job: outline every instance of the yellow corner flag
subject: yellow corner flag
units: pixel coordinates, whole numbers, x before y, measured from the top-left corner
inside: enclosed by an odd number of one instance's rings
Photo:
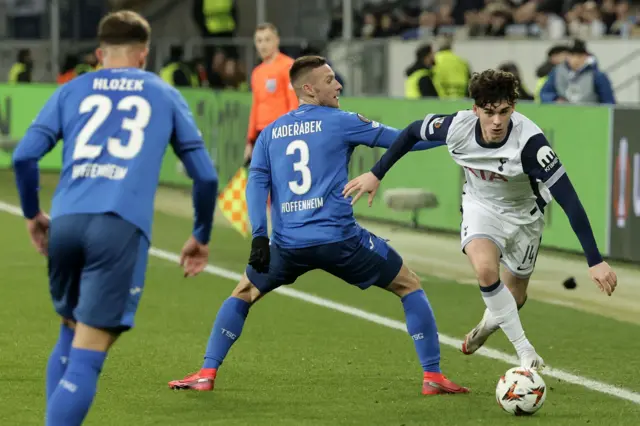
[[[241,167],[235,174],[221,193],[218,198],[220,207],[224,215],[230,222],[235,229],[246,238],[250,234],[249,225],[248,212],[245,194],[248,176],[246,167]]]

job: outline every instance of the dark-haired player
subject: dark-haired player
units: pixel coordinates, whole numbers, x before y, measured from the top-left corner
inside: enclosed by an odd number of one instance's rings
[[[501,327],[515,348],[523,367],[541,370],[545,364],[525,335],[518,312],[527,299],[527,286],[536,261],[544,224],[544,208],[551,194],[565,211],[586,255],[591,279],[610,296],[617,284],[616,275],[600,255],[586,214],[560,160],[551,148],[540,128],[528,118],[514,111],[518,95],[518,84],[513,74],[494,70],[487,70],[472,77],[469,88],[474,104],[472,109],[450,114],[428,114],[425,119],[410,124],[370,171],[352,180],[344,189],[345,198],[355,194],[352,203],[368,192],[370,205],[381,180],[392,166],[417,142],[423,140],[444,140],[454,161],[464,168],[466,179],[462,199],[461,246],[476,274],[487,309],[481,321],[466,337],[462,346],[463,353],[472,354],[481,347],[492,333]],[[500,274],[500,262],[505,267]]]
[[[33,244],[48,257],[50,289],[55,309],[62,319],[59,338],[51,354],[47,369],[47,426],[76,426],[83,422],[95,396],[97,383],[108,351],[121,333],[131,328],[143,289],[153,216],[153,204],[163,157],[169,142],[194,181],[193,192],[195,219],[193,233],[183,248],[181,260],[187,276],[201,272],[207,264],[208,250],[217,190],[216,172],[186,103],[180,94],[154,74],[143,70],[149,50],[150,27],[146,20],[135,12],[121,11],[103,17],[98,30],[99,47],[96,53],[105,68],[81,76],[60,87],[53,95],[36,118],[14,153],[13,162],[23,211]],[[58,186],[52,202],[51,220],[40,210],[38,196],[38,160],[53,148],[59,139],[63,140],[62,169]]]
[[[300,102],[299,108],[280,117],[261,132],[253,152],[247,189],[247,201],[253,236],[251,253],[246,271],[229,298],[222,305],[216,316],[201,371],[168,383],[171,389],[212,390],[217,372],[232,345],[239,338],[251,306],[267,293],[283,285],[291,284],[300,276],[311,270],[320,269],[364,290],[372,286],[386,289],[402,299],[408,331],[414,341],[419,360],[424,370],[422,393],[426,395],[446,393],[465,393],[469,390],[450,382],[440,371],[440,352],[435,318],[417,275],[406,267],[398,253],[383,240],[359,226],[355,220],[351,203],[342,197],[342,189],[348,180],[348,164],[351,153],[357,145],[389,147],[400,131],[339,109],[340,84],[324,58],[315,56],[297,58],[290,70],[290,78]],[[272,237],[268,238],[265,206],[270,192],[272,199]],[[439,145],[443,142],[425,142],[413,148],[427,149]]]

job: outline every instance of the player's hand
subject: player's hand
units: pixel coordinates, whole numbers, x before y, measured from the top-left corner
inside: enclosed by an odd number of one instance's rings
[[[248,264],[253,267],[258,273],[266,273],[269,271],[270,257],[270,253],[269,238],[262,236],[254,237],[252,241],[251,251]]]
[[[592,280],[597,284],[601,291],[606,292],[610,296],[614,291],[617,285],[617,277],[615,273],[609,265],[604,261],[589,268],[589,272]]]
[[[192,277],[197,275],[203,271],[208,264],[209,252],[208,245],[202,244],[196,240],[194,236],[191,236],[184,245],[181,252],[180,261],[180,265],[184,270],[184,277]]]
[[[244,157],[244,163],[246,164],[250,162],[252,156],[253,148],[254,147],[253,144],[247,143],[247,145],[245,147],[244,154],[243,159]]]
[[[372,173],[368,172],[348,182],[343,191],[344,199],[355,193],[350,205],[354,205],[364,193],[369,193],[368,202],[369,207],[371,207],[374,198],[380,184],[380,182],[376,176]]]
[[[34,246],[42,255],[47,256],[48,254],[48,234],[50,222],[49,216],[42,212],[40,212],[32,219],[27,219],[27,227],[31,241]]]

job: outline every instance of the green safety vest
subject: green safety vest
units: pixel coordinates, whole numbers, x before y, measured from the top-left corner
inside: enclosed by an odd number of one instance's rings
[[[191,83],[191,87],[199,87],[199,82],[198,77],[182,64],[177,62],[169,64],[163,68],[160,72],[160,77],[166,82],[173,86],[175,85],[173,75],[176,70],[181,69],[184,71]]]
[[[469,77],[469,68],[467,62],[449,50],[437,52],[435,55],[435,64],[432,70],[433,75],[432,80],[440,98],[444,99],[448,98],[455,99],[465,98],[467,96]]]
[[[232,13],[233,0],[204,0],[203,5],[203,13],[207,30],[213,34],[235,31],[236,25]]]
[[[544,76],[546,77],[542,77],[537,80],[534,94],[534,98],[535,102],[540,102],[540,94],[541,90],[546,82],[548,78],[548,76]]]
[[[26,72],[26,65],[22,63],[15,63],[11,68],[9,72],[8,79],[8,83],[13,84],[17,84],[19,76],[24,72]]]
[[[95,69],[91,66],[87,64],[80,64],[75,67],[75,71],[77,75],[81,75],[85,73],[93,72],[94,70]]]
[[[421,94],[419,86],[419,82],[423,77],[431,75],[431,71],[424,68],[422,68],[415,71],[408,76],[405,81],[405,98],[410,99],[416,99],[421,98]]]

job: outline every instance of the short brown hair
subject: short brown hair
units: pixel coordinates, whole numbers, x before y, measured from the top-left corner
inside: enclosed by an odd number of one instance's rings
[[[267,22],[263,23],[262,23],[257,26],[255,32],[261,31],[264,30],[268,30],[272,31],[275,35],[279,35],[277,27],[274,24]]]
[[[474,99],[475,104],[480,107],[488,105],[497,105],[504,101],[511,105],[515,105],[519,96],[519,85],[517,77],[509,72],[491,69],[487,69],[481,73],[474,73],[469,82],[469,91],[470,97]]]
[[[147,44],[150,38],[151,32],[150,26],[146,19],[139,14],[132,11],[124,10],[111,13],[101,19],[98,29],[98,39],[100,44],[109,45]]]
[[[324,57],[312,55],[314,56],[303,56],[296,59],[290,69],[289,74],[290,80],[292,85],[295,85],[296,81],[300,79],[302,76],[307,74],[308,72],[327,64],[327,61]]]

